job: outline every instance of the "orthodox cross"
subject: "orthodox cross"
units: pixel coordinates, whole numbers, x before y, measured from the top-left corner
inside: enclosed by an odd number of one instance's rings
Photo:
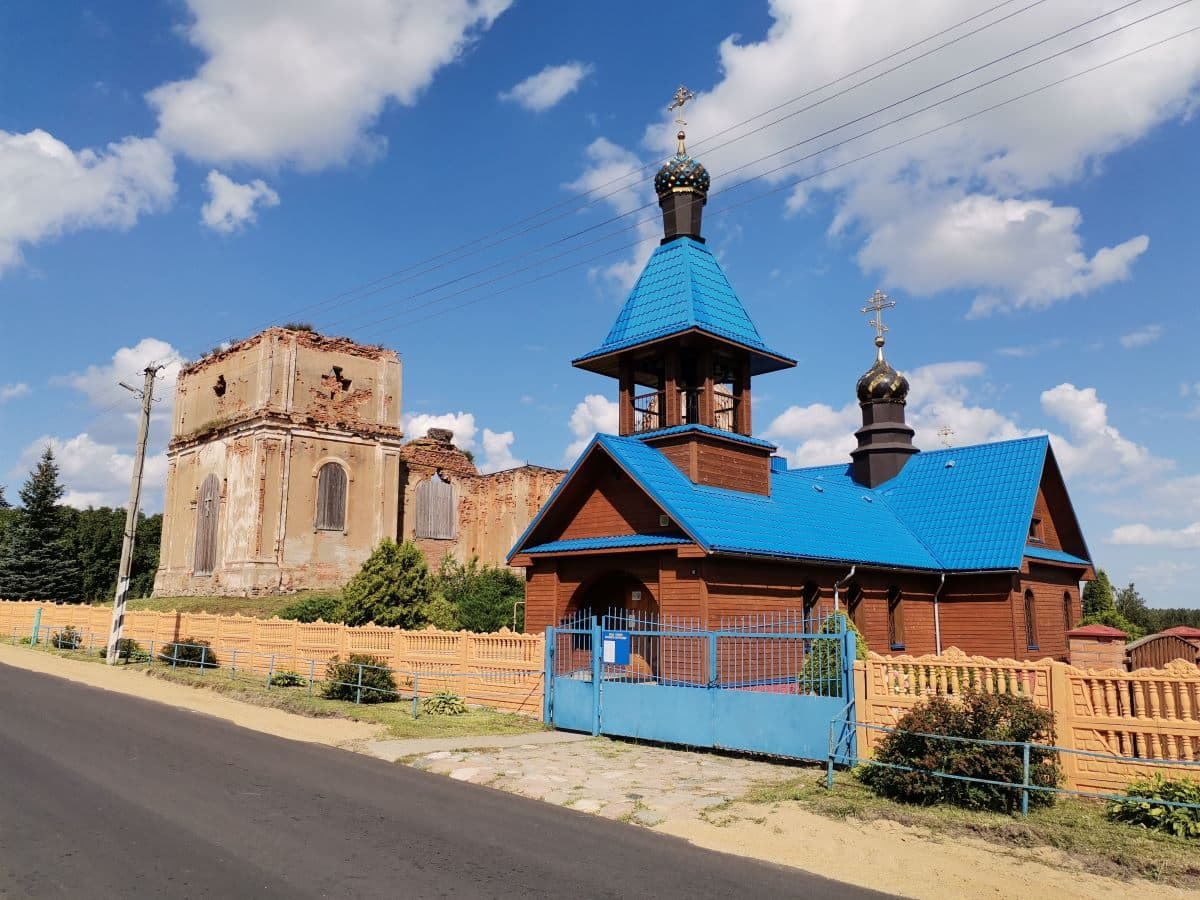
[[[946,448],[950,448],[952,445],[952,440],[956,433],[948,424],[943,424],[937,433],[942,443]]]
[[[695,94],[685,86],[681,84],[677,89],[670,104],[667,108],[668,112],[678,110],[679,112],[675,122],[681,126],[686,125],[686,121],[683,117],[684,108],[687,103],[694,99]]]
[[[867,303],[860,311],[864,314],[869,314],[873,312],[875,317],[867,323],[876,330],[876,344],[882,347],[884,336],[889,329],[883,322],[883,310],[896,307],[896,302],[888,298],[882,291],[877,289]]]

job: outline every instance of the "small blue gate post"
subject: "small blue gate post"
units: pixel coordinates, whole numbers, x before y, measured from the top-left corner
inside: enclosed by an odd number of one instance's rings
[[[553,659],[555,647],[555,627],[547,626],[545,634],[545,665],[544,684],[543,717],[544,724],[551,725],[553,714],[552,700],[553,680]]]
[[[1029,802],[1030,768],[1030,746],[1029,742],[1022,743],[1023,759],[1023,785],[1021,793],[1021,812],[1023,816],[1028,816]]]
[[[842,639],[842,670],[841,674],[843,688],[842,697],[847,705],[846,726],[848,732],[845,743],[847,752],[847,764],[853,764],[857,756],[857,748],[856,744],[857,732],[856,726],[857,716],[854,677],[854,668],[857,652],[857,636],[849,624],[849,618],[842,617],[843,632]]]
[[[719,682],[718,665],[718,638],[716,633],[710,633],[708,637],[709,671],[708,685],[711,687],[717,687]]]
[[[599,736],[601,728],[601,695],[603,652],[602,641],[602,629],[598,618],[592,615],[591,622],[591,642],[593,695],[592,736]]]
[[[42,613],[42,608],[38,607],[34,612],[33,625],[32,623],[31,646],[36,646],[38,642],[38,638],[40,630],[40,624]]]

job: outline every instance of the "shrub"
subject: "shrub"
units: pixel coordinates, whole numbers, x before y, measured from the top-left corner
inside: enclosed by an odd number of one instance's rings
[[[75,650],[79,648],[84,642],[83,635],[72,625],[67,625],[59,631],[52,634],[50,641],[51,646],[56,649]]]
[[[525,596],[523,580],[510,570],[488,565],[480,565],[478,558],[473,558],[465,565],[448,556],[443,562],[437,577],[437,587],[456,612],[459,626],[473,632],[484,633],[497,631],[502,627],[514,627],[514,605]],[[523,609],[518,606],[516,628],[523,628]]]
[[[945,740],[925,735],[950,735],[979,740],[1050,743],[1053,733],[1054,716],[1023,696],[986,694],[972,690],[953,700],[938,696],[930,697],[901,717],[894,732],[888,732],[876,750],[875,761],[913,770],[867,765],[859,772],[859,778],[878,795],[905,802],[927,805],[947,803],[973,809],[987,809],[1011,812],[1020,805],[1020,788],[975,783],[928,774],[933,772],[1019,784],[1023,777],[1022,748]],[[1051,788],[1061,782],[1057,753],[1033,747],[1030,753],[1030,784]],[[1050,791],[1030,791],[1030,805],[1049,806],[1055,801]]]
[[[395,679],[385,660],[369,654],[351,654],[345,662],[335,655],[328,663],[325,673],[325,683],[322,693],[325,698],[354,701],[359,698],[360,670],[361,666],[361,703],[394,702],[399,699]]]
[[[271,686],[280,687],[292,687],[307,685],[307,678],[303,676],[299,673],[291,670],[281,670],[273,674],[270,680]]]
[[[444,631],[457,631],[462,627],[458,617],[457,610],[452,602],[446,598],[439,586],[432,591],[429,601],[423,606],[421,613],[424,623]]]
[[[1110,803],[1108,813],[1110,819],[1147,829],[1165,832],[1181,838],[1200,839],[1200,809],[1164,806],[1137,800],[1118,800]],[[1200,782],[1189,779],[1166,779],[1159,773],[1152,778],[1133,782],[1127,788],[1127,796],[1182,803],[1200,804]]]
[[[840,642],[835,639],[811,641],[800,675],[801,681],[813,692],[821,696],[842,696],[841,674],[842,666]],[[845,627],[856,635],[856,659],[866,660],[868,652],[866,641],[859,633],[852,620],[842,612],[835,612],[827,617],[819,630],[819,634],[840,634]]]
[[[423,700],[422,707],[426,713],[437,715],[448,715],[453,716],[466,714],[468,710],[466,705],[462,698],[449,691],[441,691]]]
[[[400,545],[389,539],[384,539],[344,589],[340,617],[346,624],[354,626],[371,622],[381,626],[395,626],[411,629],[424,624],[422,610],[428,601],[430,593],[430,575],[424,556],[418,547],[409,540]]]
[[[300,598],[279,610],[276,614],[279,618],[293,620],[305,623],[309,623],[321,620],[328,622],[340,622],[340,609],[342,602],[341,594],[331,593],[315,593]]]
[[[117,660],[123,659],[130,663],[145,662],[149,659],[149,655],[136,640],[129,638],[122,638],[118,640],[117,651]],[[100,647],[99,654],[101,658],[107,658],[107,647]]]
[[[188,637],[181,640],[165,644],[159,654],[159,660],[180,667],[210,668],[219,666],[219,660],[208,641]]]
[[[18,644],[28,645],[32,644],[32,636],[24,636],[18,639]]]

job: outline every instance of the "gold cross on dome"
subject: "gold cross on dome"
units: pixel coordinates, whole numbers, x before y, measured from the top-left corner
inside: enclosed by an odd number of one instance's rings
[[[864,314],[874,313],[874,317],[867,323],[876,330],[877,342],[882,342],[886,333],[889,329],[883,322],[882,310],[896,307],[896,302],[888,298],[882,291],[877,289],[867,303],[860,311]]]
[[[956,433],[948,424],[943,424],[937,433],[944,447],[948,448],[952,446],[953,438]]]
[[[695,94],[685,86],[681,84],[677,89],[673,97],[672,101],[667,108],[668,112],[677,110],[680,112],[674,122],[681,126],[686,125],[686,121],[683,117],[683,111],[686,104],[695,98]]]

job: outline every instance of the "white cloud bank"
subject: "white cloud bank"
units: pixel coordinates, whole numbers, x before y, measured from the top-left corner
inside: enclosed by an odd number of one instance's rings
[[[260,178],[246,184],[239,184],[215,169],[207,173],[206,188],[210,198],[201,209],[201,220],[208,228],[226,234],[234,232],[257,220],[257,207],[273,207],[279,204],[279,195]]]
[[[1121,336],[1120,343],[1125,349],[1134,349],[1144,347],[1158,340],[1163,335],[1163,327],[1158,324],[1150,324]]]
[[[541,112],[551,108],[577,89],[581,83],[594,69],[591,65],[576,61],[560,65],[548,65],[537,73],[521,81],[510,89],[499,94],[501,100],[514,103],[530,111]]]
[[[0,406],[11,400],[30,394],[29,384],[22,382],[17,383],[5,384],[0,385]]]
[[[460,449],[478,453],[476,464],[480,472],[485,474],[515,467],[524,464],[511,454],[516,435],[511,431],[496,432],[486,427],[479,431],[474,414],[461,411],[455,413],[433,414],[418,414],[406,416],[404,422],[405,435],[410,440],[425,436],[431,428],[449,429],[453,435],[452,442]]]
[[[1120,526],[1115,529],[1109,539],[1110,543],[1121,545],[1154,546],[1169,548],[1200,549],[1200,521],[1181,528],[1156,528],[1140,523]]]
[[[601,394],[592,394],[586,396],[574,409],[568,423],[569,427],[576,439],[564,451],[564,461],[568,464],[572,464],[597,433],[616,434],[619,426],[619,408],[618,403]]]

